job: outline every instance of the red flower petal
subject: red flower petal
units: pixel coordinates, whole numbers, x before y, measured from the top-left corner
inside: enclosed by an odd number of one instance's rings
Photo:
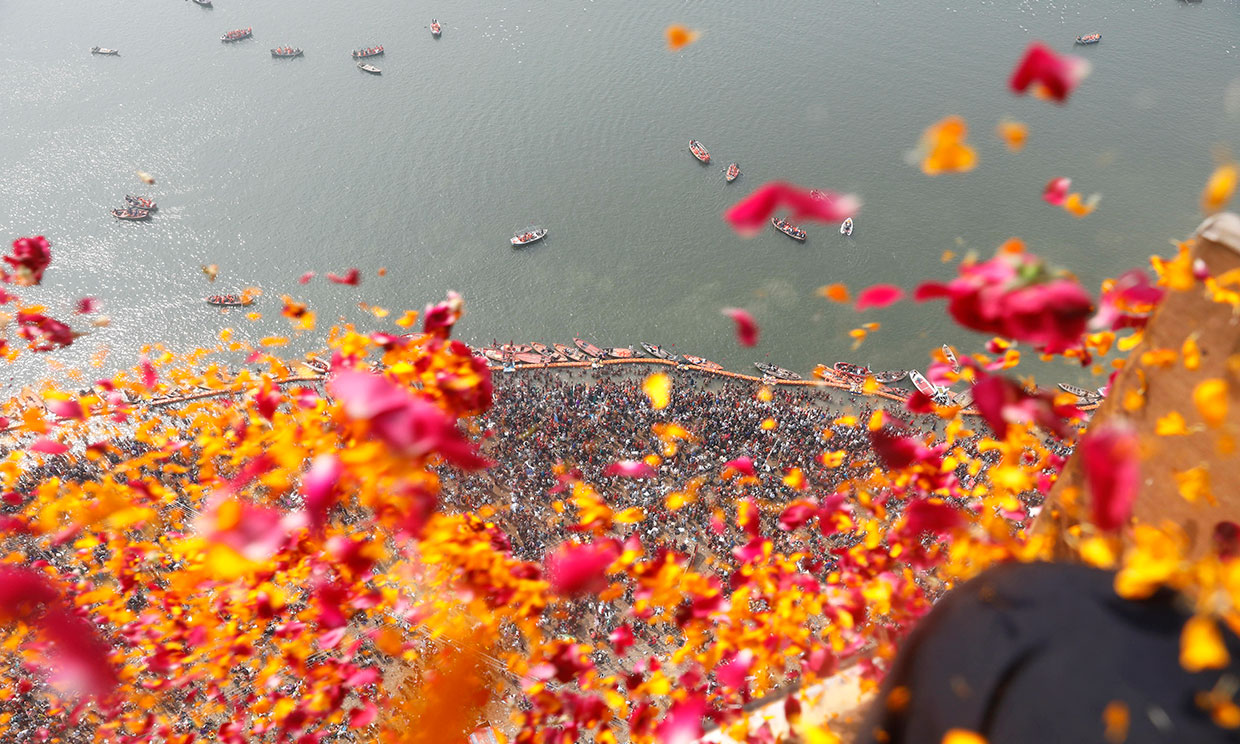
[[[78,314],[89,314],[97,311],[99,304],[98,299],[91,297],[82,297],[77,302],[75,312]]]
[[[335,486],[342,472],[341,462],[335,455],[321,454],[315,458],[302,480],[302,486],[305,507],[312,530],[320,529],[326,522],[327,513],[334,503]]]
[[[1035,91],[1044,93],[1054,100],[1061,103],[1065,101],[1076,86],[1089,72],[1089,63],[1084,59],[1067,55],[1060,56],[1042,44],[1034,42],[1027,49],[1025,54],[1014,70],[1009,82],[1010,89],[1017,94],[1023,94],[1031,86],[1036,86]]]
[[[360,283],[360,271],[356,268],[351,268],[343,276],[332,273],[327,273],[327,279],[334,283],[356,286]]]
[[[853,215],[860,207],[859,199],[851,195],[840,195],[829,192],[818,192],[814,195],[808,190],[792,184],[781,182],[770,182],[762,186],[733,206],[724,214],[725,218],[737,232],[743,235],[753,235],[765,227],[774,212],[781,209],[791,210],[793,220],[814,220],[824,222],[838,222]]]
[[[749,477],[755,477],[755,472],[752,459],[746,455],[729,461],[725,463],[725,468],[729,468]]]
[[[1140,479],[1140,467],[1138,455],[1138,440],[1134,431],[1126,425],[1113,423],[1103,428],[1090,428],[1079,443],[1087,482],[1091,495],[1092,522],[1100,529],[1108,531],[1118,530],[1126,524],[1138,494]]]
[[[303,285],[308,283],[315,275],[315,271],[308,271],[299,277],[298,282]]]
[[[48,410],[58,417],[67,419],[82,420],[86,417],[79,401],[75,399],[68,400],[57,400],[47,401],[46,406]]]
[[[721,312],[735,321],[737,341],[740,345],[746,347],[754,347],[758,342],[759,328],[751,314],[747,311],[737,308],[725,308]]]
[[[69,447],[62,443],[57,441],[45,438],[39,438],[26,448],[28,451],[52,455],[62,454],[69,451]]]
[[[366,700],[363,707],[351,709],[349,715],[349,727],[356,729],[364,728],[372,724],[377,717],[377,707],[372,701]]]
[[[1043,199],[1050,204],[1057,206],[1062,206],[1067,197],[1071,183],[1071,179],[1064,177],[1060,177],[1051,180],[1045,187],[1043,193]]]
[[[691,744],[703,737],[703,728],[702,719],[707,710],[706,701],[697,695],[673,702],[664,718],[656,727],[655,734],[659,744]]]
[[[603,475],[614,475],[622,477],[635,478],[644,478],[653,477],[657,474],[654,468],[644,461],[623,460],[611,464],[604,471]]]
[[[589,544],[563,543],[554,554],[547,556],[545,560],[546,572],[553,591],[563,596],[575,596],[583,594],[596,594],[604,590],[608,584],[606,570],[621,555],[615,540],[598,540]]]
[[[894,285],[886,284],[878,284],[870,287],[860,292],[856,301],[855,310],[862,311],[869,308],[884,308],[904,298],[904,290]]]

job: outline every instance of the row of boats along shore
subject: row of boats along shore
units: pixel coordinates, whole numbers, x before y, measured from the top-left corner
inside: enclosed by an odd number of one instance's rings
[[[353,50],[351,54],[359,69],[370,74],[378,75],[382,73],[381,68],[364,61],[385,54],[384,45],[375,45]],[[246,27],[228,31],[220,37],[222,43],[233,43],[253,38],[253,27]],[[279,46],[270,50],[272,58],[295,58],[304,56],[303,48],[291,46]],[[120,52],[116,49],[96,46],[91,48],[91,54],[106,56],[119,56]],[[431,19],[430,32],[433,37],[438,38],[442,35],[442,25],[435,19]],[[194,0],[197,4],[207,7],[211,6],[210,0]]]
[[[799,242],[804,242],[808,236],[805,231],[785,218],[781,217],[771,217],[771,223],[775,228],[789,237]],[[689,139],[689,151],[701,164],[708,165],[711,161],[711,155],[705,146],[699,141],[695,139]],[[724,171],[725,183],[733,183],[741,174],[738,162],[731,162]],[[854,223],[850,216],[840,226],[839,231],[841,235],[849,236],[853,233]],[[811,195],[820,199],[827,199],[826,194],[818,190],[811,190]]]
[[[688,367],[713,372],[725,372],[721,365],[702,357],[689,354],[677,354],[656,344],[640,342],[640,350],[630,347],[599,347],[581,338],[573,338],[573,345],[558,343],[495,344],[473,350],[476,355],[503,365],[506,371],[514,369],[516,364],[541,365],[566,362],[589,362],[606,359],[629,360],[648,358],[660,359]],[[970,406],[972,402],[971,390],[953,391],[949,386],[935,385],[919,370],[872,370],[865,366],[844,362],[837,362],[830,366],[818,365],[812,374],[818,379],[860,387],[871,377],[879,385],[877,390],[906,396],[908,389],[897,385],[907,380],[916,389],[942,405]],[[772,380],[799,381],[804,379],[801,375],[767,362],[755,362],[754,366],[767,378]],[[1098,403],[1106,394],[1106,389],[1089,390],[1061,382],[1058,388],[1077,397],[1085,405]],[[952,347],[942,345],[943,354],[956,372],[961,369]]]

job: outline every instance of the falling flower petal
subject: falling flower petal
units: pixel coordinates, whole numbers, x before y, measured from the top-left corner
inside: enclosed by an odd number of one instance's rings
[[[770,218],[778,209],[791,209],[793,220],[810,220],[835,223],[852,216],[860,207],[860,201],[854,196],[818,191],[816,196],[809,191],[793,184],[782,182],[768,182],[734,205],[724,214],[725,218],[739,234],[750,236],[755,235],[766,226]]]
[[[335,486],[342,472],[342,465],[337,457],[331,454],[322,454],[315,458],[302,480],[305,507],[308,515],[311,528],[315,530],[321,529],[326,522],[327,513],[335,501]]]
[[[1070,55],[1059,55],[1040,43],[1034,42],[1028,48],[1014,70],[1008,85],[1014,93],[1022,94],[1032,87],[1035,93],[1046,96],[1059,103],[1065,102],[1073,90],[1089,74],[1090,66],[1086,60]]]
[[[642,389],[654,409],[658,410],[667,407],[670,401],[672,385],[670,377],[664,373],[653,373],[643,380]]]
[[[1216,622],[1212,618],[1200,615],[1194,615],[1184,625],[1181,635],[1180,660],[1181,665],[1186,671],[1193,672],[1224,668],[1231,660]]]
[[[965,120],[958,116],[950,116],[926,128],[917,147],[910,154],[910,160],[919,166],[926,175],[936,175],[954,172],[966,172],[975,168],[978,162],[976,151],[964,141],[968,130]]]
[[[1009,150],[1016,152],[1022,150],[1026,143],[1028,135],[1028,129],[1026,125],[1022,123],[1014,121],[1004,120],[999,123],[997,129],[999,136],[1005,143]]]
[[[1067,198],[1071,183],[1071,179],[1064,177],[1057,177],[1048,182],[1043,191],[1043,199],[1050,204],[1057,206],[1062,206]]]
[[[74,399],[68,400],[53,400],[46,403],[48,410],[58,417],[67,419],[82,420],[85,418],[85,414],[79,401]]]
[[[355,286],[360,283],[360,271],[355,268],[351,268],[343,276],[332,273],[327,273],[327,279],[334,283]],[[303,274],[303,279],[309,280]]]
[[[675,701],[669,708],[665,717],[658,725],[655,732],[658,744],[691,744],[701,738],[703,734],[702,718],[706,712],[706,701],[700,697],[694,696],[685,699]]]
[[[1236,189],[1239,173],[1236,165],[1232,163],[1226,163],[1216,168],[1209,178],[1201,196],[1201,207],[1204,214],[1212,214],[1220,210],[1230,200]]]
[[[1116,531],[1126,524],[1138,494],[1140,471],[1137,436],[1128,426],[1120,424],[1111,424],[1100,428],[1091,428],[1081,440],[1080,449],[1091,497],[1092,522],[1103,531]]]
[[[904,298],[904,290],[894,285],[886,284],[880,284],[869,287],[858,294],[855,310],[860,311],[872,308],[885,308]]]
[[[666,36],[667,44],[670,50],[675,51],[679,50],[697,40],[699,33],[681,25],[671,25],[666,30]]]
[[[545,560],[547,575],[553,591],[563,596],[575,596],[583,594],[598,594],[608,585],[607,569],[620,555],[619,547],[614,540],[597,540],[588,544],[566,543],[559,546],[555,553],[547,556]]]
[[[755,472],[752,459],[746,455],[726,462],[724,467],[748,477],[755,477]]]
[[[721,312],[732,319],[736,325],[736,335],[739,345],[747,347],[753,347],[758,343],[759,333],[759,328],[753,317],[748,311],[737,308],[725,308]]]
[[[656,470],[644,461],[636,460],[622,460],[611,464],[604,471],[604,475],[613,475],[621,477],[634,478],[647,478],[656,476]]]
[[[847,303],[850,298],[849,292],[846,286],[840,282],[820,287],[817,291],[819,295],[834,302],[841,303]]]
[[[156,182],[152,175],[139,169],[136,173],[137,177],[144,183],[148,185],[154,185]]]
[[[41,438],[36,440],[26,448],[29,451],[45,454],[54,455],[62,454],[69,451],[69,447],[62,443],[57,441],[45,438]]]
[[[1199,382],[1195,387],[1193,393],[1193,400],[1198,412],[1206,423],[1210,426],[1216,428],[1222,425],[1227,419],[1229,403],[1228,398],[1228,385],[1223,379],[1211,378]]]
[[[1087,199],[1083,200],[1080,194],[1075,192],[1068,195],[1063,204],[1064,209],[1077,218],[1082,218],[1089,215],[1096,209],[1101,197],[1099,194],[1093,194]]]
[[[205,265],[201,267],[202,273],[208,278],[209,282],[214,282],[218,276],[219,270],[219,266],[216,264],[211,264],[209,265]]]

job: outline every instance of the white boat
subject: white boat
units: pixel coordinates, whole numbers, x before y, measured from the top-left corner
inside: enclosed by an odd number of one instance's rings
[[[518,247],[530,244],[538,241],[544,238],[548,232],[548,228],[534,227],[518,233],[510,240],[512,245]]]
[[[852,218],[846,218],[844,222],[840,225],[840,233],[844,235],[851,235],[853,231],[853,222]]]
[[[119,50],[100,47],[91,47],[91,54],[110,56],[119,56]]]
[[[927,380],[922,373],[916,370],[909,370],[909,378],[913,383],[917,390],[928,396],[934,397],[938,392],[938,388]]]
[[[357,65],[358,69],[371,74],[378,75],[382,73],[381,69],[369,64],[359,62]]]
[[[960,365],[956,356],[952,348],[948,344],[943,344],[941,348],[943,352],[947,362],[951,365],[954,372],[960,372]]]
[[[441,25],[439,23],[436,19],[432,19],[430,27],[431,32],[434,37],[438,37],[441,35],[442,31]]]

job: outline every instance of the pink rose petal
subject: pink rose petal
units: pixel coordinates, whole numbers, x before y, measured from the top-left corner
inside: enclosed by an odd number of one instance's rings
[[[861,311],[871,308],[885,308],[904,298],[904,290],[894,285],[886,284],[878,284],[870,287],[860,292],[856,300],[855,309]]]
[[[738,343],[745,347],[753,347],[758,343],[759,333],[759,327],[749,311],[737,308],[725,308],[721,312],[732,319],[736,325],[736,335]]]

